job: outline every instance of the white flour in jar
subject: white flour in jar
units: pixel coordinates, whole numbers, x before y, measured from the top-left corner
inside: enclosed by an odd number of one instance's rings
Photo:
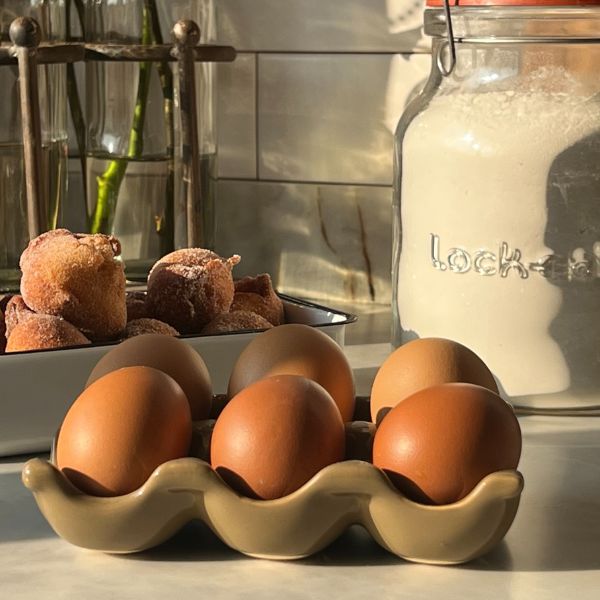
[[[564,307],[564,288],[530,267],[555,251],[547,245],[548,207],[547,191],[550,168],[562,152],[600,129],[600,104],[558,92],[510,92],[464,93],[436,97],[410,124],[403,139],[401,196],[402,246],[398,275],[397,300],[401,326],[405,338],[433,336],[451,338],[472,348],[490,366],[507,397],[534,396],[570,390],[572,383],[572,367],[578,358],[588,366],[586,387],[600,389],[599,355],[565,358],[564,341],[553,338],[552,329],[556,316],[565,312],[580,320],[577,306]],[[600,290],[594,290],[595,312],[589,316],[597,321],[600,313]],[[574,256],[592,248],[572,249]],[[600,243],[592,249],[599,255]]]

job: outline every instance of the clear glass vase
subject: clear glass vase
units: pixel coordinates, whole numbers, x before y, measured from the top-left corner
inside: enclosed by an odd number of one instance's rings
[[[90,231],[115,234],[121,241],[127,276],[131,280],[144,280],[153,263],[161,256],[186,243],[177,237],[177,231],[185,228],[185,211],[178,158],[179,134],[176,81],[173,63],[89,61],[86,65],[86,104],[87,126],[86,177]],[[202,26],[215,21],[212,0],[178,2],[166,0],[87,0],[86,5],[85,37],[87,42],[141,45],[170,43],[172,26],[180,18],[193,18],[207,33],[211,28]],[[215,156],[212,70],[206,73],[203,65],[199,65],[199,116],[203,159],[198,166],[206,183],[203,201],[205,207],[203,229],[207,232],[203,245],[211,247],[214,242],[214,198]]]
[[[216,232],[215,211],[217,175],[217,155],[216,102],[216,63],[204,63],[198,62],[195,66],[196,88],[196,107],[198,118],[198,134],[200,154],[200,161],[197,167],[200,175],[202,204],[201,211],[201,232],[196,236],[203,240],[202,245],[207,248],[214,249]],[[170,31],[174,23],[181,19],[192,20],[199,25],[201,33],[200,43],[208,44],[217,42],[217,13],[215,0],[161,0],[159,4],[161,24],[164,31]],[[180,128],[175,129],[176,167],[175,192],[177,200],[174,238],[175,248],[187,247],[187,230],[184,181],[180,173],[182,143],[179,136]],[[179,113],[179,88],[175,85],[175,112],[178,119]]]
[[[397,128],[396,145],[394,275],[394,343],[398,345],[415,337],[445,337],[461,342],[477,352],[491,368],[506,398],[518,404],[564,406],[599,404],[600,390],[600,181],[598,166],[600,162],[600,7],[465,6],[451,9],[456,39],[456,63],[450,75],[444,73],[450,57],[444,10],[427,10],[424,29],[433,37],[433,67],[423,93],[408,106]]]
[[[0,66],[0,89],[2,93],[2,102],[0,112],[0,291],[12,291],[18,288],[20,278],[19,259],[29,240],[27,221],[27,209],[20,107],[20,100],[17,65]],[[47,205],[42,212],[44,230],[52,229],[60,224],[62,207],[67,187],[67,127],[66,72],[65,65],[39,65],[38,72],[42,134],[42,158],[43,180],[46,185],[45,195]],[[65,0],[1,0],[0,5],[0,35],[2,44],[10,44],[8,33],[11,22],[18,16],[27,16],[35,18],[41,26],[43,41],[65,41]]]

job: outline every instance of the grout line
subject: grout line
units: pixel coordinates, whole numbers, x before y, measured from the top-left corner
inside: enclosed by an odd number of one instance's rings
[[[326,182],[322,181],[290,180],[266,179],[252,179],[245,177],[219,177],[219,182],[244,182],[253,183],[301,185],[324,186],[336,186],[353,187],[374,188],[393,189],[393,184],[391,183],[388,185],[380,183],[341,182],[333,181]]]
[[[235,48],[238,54],[246,53],[265,54],[271,55],[275,54],[288,55],[368,55],[391,56],[399,54],[404,55],[430,55],[431,51],[427,50],[397,51],[368,51],[346,50],[329,50],[325,49],[315,50],[289,50],[245,49]]]

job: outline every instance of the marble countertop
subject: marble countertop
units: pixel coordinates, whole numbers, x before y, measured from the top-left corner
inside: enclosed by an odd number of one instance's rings
[[[113,556],[75,548],[57,537],[41,515],[31,494],[21,484],[20,473],[27,456],[0,459],[0,594],[2,598],[115,599],[201,596],[217,599],[244,598],[386,598],[443,599],[490,598],[533,600],[575,597],[579,600],[597,599],[600,588],[600,419],[596,417],[555,417],[529,416],[520,418],[524,439],[523,454],[520,468],[526,483],[518,515],[504,541],[487,555],[465,566],[437,567],[406,563],[382,550],[360,527],[352,527],[329,548],[310,558],[292,562],[278,562],[248,558],[229,549],[201,524],[192,523],[164,545],[137,555]],[[373,315],[362,321],[369,323],[362,333],[349,333],[347,353],[356,373],[359,393],[367,392],[377,367],[389,352],[386,339],[386,315]]]

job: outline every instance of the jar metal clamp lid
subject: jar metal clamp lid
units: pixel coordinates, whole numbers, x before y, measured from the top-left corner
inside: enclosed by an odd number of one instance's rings
[[[452,72],[456,63],[456,43],[463,40],[455,38],[452,22],[451,11],[451,7],[485,7],[489,8],[498,7],[565,7],[574,8],[583,7],[600,6],[600,0],[427,0],[426,6],[432,8],[443,7],[445,15],[447,39],[447,43],[449,51],[449,59],[448,64],[444,64],[442,57],[442,52],[438,54],[437,61],[438,67],[443,76],[449,76]],[[543,41],[538,39],[538,42]]]

